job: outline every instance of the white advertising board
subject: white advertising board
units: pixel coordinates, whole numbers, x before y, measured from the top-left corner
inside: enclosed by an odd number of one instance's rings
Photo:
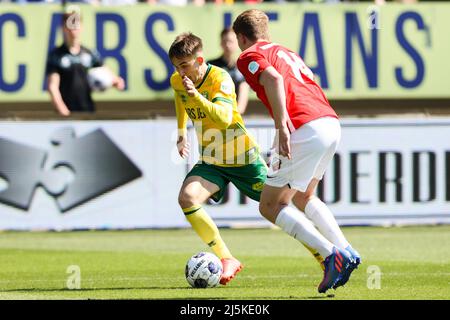
[[[90,121],[0,122],[0,230],[49,230],[189,227],[177,202],[179,189],[187,172],[195,160],[196,151],[188,162],[179,158],[175,147],[176,135],[174,119],[131,121]],[[373,225],[450,223],[450,119],[377,120],[342,119],[342,139],[337,153],[325,176],[318,193],[326,201],[341,225]],[[231,186],[220,204],[208,205],[207,211],[220,226],[270,226],[259,214],[257,202],[241,196],[237,189]],[[274,131],[270,119],[245,121],[264,153],[271,147]]]

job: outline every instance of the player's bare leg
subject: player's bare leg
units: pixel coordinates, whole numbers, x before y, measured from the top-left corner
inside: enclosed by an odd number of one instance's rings
[[[296,190],[291,189],[287,186],[281,187],[275,187],[265,184],[262,191],[260,200],[259,207],[260,212],[266,219],[275,224],[278,214],[283,207],[288,206],[292,199],[295,194]]]
[[[236,259],[232,255],[221,237],[218,229],[213,221],[202,207],[203,203],[214,194],[219,191],[219,187],[215,184],[199,176],[189,176],[184,182],[180,191],[178,201],[187,219],[190,223],[195,231],[206,244],[211,247],[214,252],[221,260],[223,267],[223,272],[221,278],[220,283],[224,285],[234,278],[237,273],[243,268],[242,264]]]
[[[204,203],[210,197],[215,193],[219,191],[219,187],[215,184],[199,176],[190,176],[184,181],[179,193],[178,201],[180,206],[183,208]]]

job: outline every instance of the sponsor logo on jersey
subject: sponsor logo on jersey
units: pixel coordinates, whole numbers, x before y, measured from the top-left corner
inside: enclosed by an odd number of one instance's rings
[[[253,74],[254,74],[258,71],[259,67],[259,64],[255,61],[251,61],[253,62],[250,62],[248,66],[248,70]]]

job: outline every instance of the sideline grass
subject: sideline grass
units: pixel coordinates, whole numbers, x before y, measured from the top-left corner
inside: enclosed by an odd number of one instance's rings
[[[192,230],[93,231],[79,232],[8,232],[0,233],[0,299],[272,299],[450,299],[450,226],[387,228],[362,227],[344,228],[346,236],[363,256],[363,264],[355,271],[346,287],[327,292],[335,295],[331,298],[317,292],[317,286],[322,277],[322,271],[306,249],[281,231],[264,229],[242,230],[222,229],[221,234],[234,254],[246,267],[229,285],[211,289],[190,289],[184,277],[184,267],[188,257],[197,252],[207,250]],[[70,290],[66,287],[71,274],[66,272],[71,265],[79,266],[81,273],[81,290]],[[380,289],[369,289],[370,280],[369,265],[382,271]]]

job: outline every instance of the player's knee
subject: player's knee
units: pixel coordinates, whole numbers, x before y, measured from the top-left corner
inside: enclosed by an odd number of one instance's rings
[[[259,205],[259,211],[262,216],[265,217],[265,215],[267,211],[267,204],[262,202],[260,202]]]
[[[195,205],[196,204],[195,197],[196,196],[194,196],[185,190],[181,190],[181,191],[178,198],[178,202],[181,208],[183,209],[191,207]]]
[[[293,201],[294,204],[299,210],[304,212],[306,205],[306,201],[305,197],[296,197]]]
[[[305,211],[305,208],[307,204],[314,196],[315,195],[298,194],[293,198],[293,202],[296,207],[303,212]]]
[[[261,215],[265,218],[272,222],[274,222],[273,219],[274,221],[273,217],[276,215],[278,206],[279,206],[277,203],[269,201],[261,201],[259,204],[259,210]]]

